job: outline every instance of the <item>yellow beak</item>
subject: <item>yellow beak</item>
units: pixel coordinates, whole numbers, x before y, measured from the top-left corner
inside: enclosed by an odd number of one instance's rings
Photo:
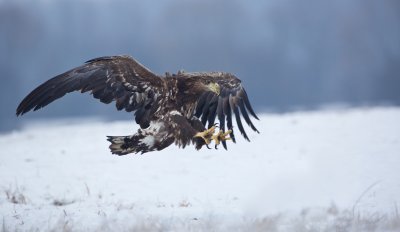
[[[218,96],[220,93],[220,87],[218,83],[210,83],[208,86],[209,90],[217,94]]]

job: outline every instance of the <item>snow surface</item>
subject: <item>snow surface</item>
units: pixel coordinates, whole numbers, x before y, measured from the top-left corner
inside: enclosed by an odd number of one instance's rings
[[[264,114],[255,123],[261,134],[248,132],[251,142],[241,139],[235,144],[228,144],[228,151],[203,149],[199,152],[193,148],[179,149],[173,145],[160,152],[154,152],[143,155],[114,156],[109,153],[106,135],[130,135],[138,129],[133,121],[111,122],[98,121],[68,124],[58,123],[44,123],[27,126],[22,130],[0,135],[0,231],[52,230],[77,231],[95,230],[100,231],[257,231],[313,231],[341,229],[355,231],[400,231],[400,222],[398,209],[400,200],[400,109],[391,107],[331,110],[282,114]]]

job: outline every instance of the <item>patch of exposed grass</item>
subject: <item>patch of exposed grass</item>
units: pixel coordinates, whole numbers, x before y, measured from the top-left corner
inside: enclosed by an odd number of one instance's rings
[[[14,204],[25,204],[27,203],[27,199],[23,192],[24,190],[24,189],[17,186],[13,188],[12,186],[8,187],[10,188],[4,189],[5,196],[6,194],[6,199],[10,202]]]
[[[52,203],[55,206],[62,206],[69,205],[75,203],[75,200],[59,199],[54,199]]]

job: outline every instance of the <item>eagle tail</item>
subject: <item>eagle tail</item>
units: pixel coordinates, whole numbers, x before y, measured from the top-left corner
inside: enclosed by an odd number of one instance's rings
[[[144,139],[144,136],[140,134],[134,134],[136,135],[124,136],[107,136],[107,140],[112,143],[109,147],[112,153],[120,156],[122,155],[126,155],[130,153],[137,153],[141,152],[144,153],[149,151],[147,147],[143,146],[141,141]]]
[[[139,132],[133,135],[125,136],[107,136],[107,140],[112,143],[109,147],[112,153],[120,156],[122,155],[126,155],[130,153],[140,153],[142,154],[148,152],[157,150],[161,150],[173,143],[175,137],[168,136],[160,138],[152,131],[148,132],[149,131],[139,130]]]

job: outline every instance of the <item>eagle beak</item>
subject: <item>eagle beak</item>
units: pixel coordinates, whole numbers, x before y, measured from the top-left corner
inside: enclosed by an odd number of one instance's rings
[[[210,83],[208,86],[209,90],[217,94],[218,96],[220,93],[220,85],[217,83]]]

